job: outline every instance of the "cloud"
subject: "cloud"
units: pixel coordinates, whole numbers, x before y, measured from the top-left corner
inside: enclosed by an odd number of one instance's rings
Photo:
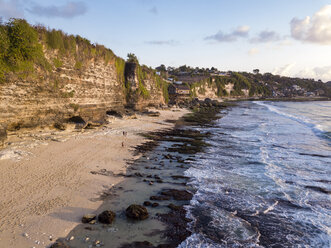
[[[0,0],[0,16],[4,17],[5,19],[14,18],[20,18],[24,17],[24,14],[19,0]]]
[[[152,7],[149,11],[151,13],[157,15],[158,14],[158,10],[156,6]]]
[[[313,15],[312,17],[308,16],[303,19],[293,18],[291,22],[291,34],[294,39],[306,42],[328,45],[331,45],[331,5],[326,5]]]
[[[291,76],[292,74],[292,69],[294,68],[295,64],[296,63],[290,63],[292,64],[288,64],[280,67],[276,67],[273,71],[272,74],[276,75],[287,76]]]
[[[259,53],[259,49],[255,48],[253,48],[249,50],[248,53],[249,55],[253,56]]]
[[[331,66],[324,66],[324,67],[306,68],[305,69],[300,71],[296,76],[298,77],[309,78],[313,78],[317,80],[321,79],[323,82],[331,81]]]
[[[204,39],[207,40],[214,40],[220,42],[230,42],[237,41],[239,37],[240,38],[243,38],[248,37],[249,31],[250,31],[250,27],[248,26],[241,26],[239,27],[230,33],[224,33],[221,31],[220,31],[214,35],[209,36]]]
[[[178,44],[178,42],[174,40],[155,40],[153,41],[147,41],[144,43],[151,45],[168,45],[173,46]]]
[[[258,35],[250,40],[253,43],[265,43],[277,41],[281,40],[281,38],[279,34],[273,31],[270,31],[267,30],[260,32]]]
[[[30,9],[28,9],[29,12],[35,15],[39,16],[43,16],[51,18],[57,17],[66,18],[73,18],[73,17],[85,14],[87,10],[87,8],[84,2],[78,1],[80,2],[76,2],[70,1],[72,2],[68,2],[64,5],[58,6],[53,5],[47,6],[42,6],[38,4],[34,3],[34,6]]]

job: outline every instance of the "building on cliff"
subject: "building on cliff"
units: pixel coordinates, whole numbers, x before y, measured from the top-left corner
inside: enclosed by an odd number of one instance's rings
[[[190,89],[187,85],[183,84],[170,84],[168,90],[170,103],[176,104],[177,103],[188,100],[190,96]]]

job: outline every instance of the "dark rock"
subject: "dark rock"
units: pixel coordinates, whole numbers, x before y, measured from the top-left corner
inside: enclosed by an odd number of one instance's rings
[[[153,204],[151,202],[147,201],[146,201],[142,204],[145,206],[151,206]]]
[[[85,120],[82,117],[78,116],[74,116],[70,118],[69,117],[68,122],[76,124],[76,128],[75,126],[76,129],[81,129],[85,128],[87,124]]]
[[[4,124],[0,124],[0,147],[4,146],[5,141],[7,138],[7,128]]]
[[[129,218],[138,220],[142,220],[147,219],[149,215],[147,209],[144,207],[140,205],[138,205],[132,204],[134,205],[130,205],[126,210],[126,216]]]
[[[172,209],[170,210],[178,211],[183,209],[183,207],[182,206],[178,206],[171,203],[171,204],[168,205],[168,208]]]
[[[82,223],[89,223],[94,220],[96,220],[96,215],[94,214],[87,214],[83,216],[82,219]]]
[[[119,118],[123,118],[123,113],[120,111],[114,110],[110,110],[105,113],[108,115],[113,116]]]
[[[159,176],[155,175],[154,174],[154,178],[157,179],[161,179]]]
[[[150,200],[155,201],[159,201],[170,200],[171,197],[163,195],[164,196],[152,196],[151,195]]]
[[[172,247],[176,247],[182,242],[189,236],[191,235],[191,232],[187,229],[187,225],[191,220],[187,218],[186,217],[186,211],[183,207],[172,205],[171,206],[176,210],[172,210],[171,212],[164,214],[157,214],[158,218],[163,222],[167,224],[167,227],[165,235],[174,244],[176,245]]]
[[[107,224],[111,224],[113,221],[116,215],[115,213],[109,210],[107,210],[103,212],[98,216],[98,220],[100,223]]]
[[[160,112],[154,111],[156,112],[152,111],[144,111],[143,114],[148,116],[151,117],[159,117],[160,116]]]
[[[154,209],[154,207],[158,207],[159,205],[159,203],[154,203],[151,205]]]
[[[163,183],[163,180],[159,179],[160,180],[156,180],[157,183]]]
[[[65,241],[58,240],[60,241],[56,241],[55,243],[50,246],[50,248],[70,248],[70,246],[68,246],[68,245],[63,242]]]
[[[63,123],[58,122],[54,124],[54,128],[55,128],[62,131],[66,130],[66,125]]]
[[[120,247],[121,248],[156,248],[151,243],[147,241],[142,241],[144,242],[136,242],[129,244],[125,244]]]
[[[134,174],[136,177],[142,177],[144,176],[140,173],[138,172]]]
[[[172,177],[172,178],[176,180],[179,179],[188,179],[190,178],[185,176],[179,175],[175,175],[170,177]]]
[[[193,195],[189,192],[185,190],[169,189],[161,192],[161,195],[172,197],[176,200],[185,200],[187,201],[192,199]]]

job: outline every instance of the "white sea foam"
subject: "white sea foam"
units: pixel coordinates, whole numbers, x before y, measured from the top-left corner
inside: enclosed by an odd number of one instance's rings
[[[272,240],[285,247],[328,247],[331,242],[330,229],[331,217],[327,208],[328,195],[305,187],[306,186],[329,187],[327,183],[316,183],[322,179],[330,182],[331,167],[326,166],[330,160],[330,156],[307,156],[311,154],[321,154],[326,155],[331,149],[321,137],[309,131],[317,127],[323,129],[307,117],[295,113],[295,104],[289,104],[283,103],[278,106],[259,102],[258,106],[251,103],[241,103],[238,108],[233,108],[224,118],[220,120],[217,127],[202,131],[210,131],[213,135],[210,140],[206,140],[212,145],[207,152],[197,157],[190,168],[186,171],[186,175],[192,177],[191,185],[198,189],[188,208],[188,217],[194,220],[190,224],[190,230],[194,233],[178,247],[183,248],[199,247],[203,248],[224,247],[258,247],[258,243],[272,236]],[[256,228],[256,232],[251,232],[250,226]],[[276,228],[271,223],[279,223]],[[270,235],[265,236],[266,231]]]
[[[313,120],[309,117],[305,116],[301,113],[303,115],[296,114],[291,113],[280,110],[280,108],[270,104],[265,103],[267,102],[255,101],[254,101],[254,103],[267,108],[272,112],[276,113],[280,115],[298,122],[307,126],[318,132],[330,132],[331,130],[330,129],[331,123],[327,123],[323,124],[317,122],[317,120]],[[326,109],[327,107],[331,114],[331,106],[323,105]],[[331,122],[331,116],[329,116],[330,120]]]

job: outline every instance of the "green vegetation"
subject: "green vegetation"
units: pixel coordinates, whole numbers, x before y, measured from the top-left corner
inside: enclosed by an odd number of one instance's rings
[[[75,69],[77,70],[81,70],[82,68],[82,62],[78,61],[77,60],[74,66]]]
[[[144,82],[147,78],[147,72],[148,68],[145,66],[141,66],[138,64],[137,63],[137,68],[138,86],[138,92],[144,99],[148,99],[150,97],[150,93],[149,92],[145,87]],[[128,55],[129,59],[130,59],[129,55],[131,54]],[[133,55],[134,57],[136,56],[134,55]]]
[[[132,63],[140,64],[139,63],[138,59],[135,54],[131,53],[130,53],[126,56],[128,57],[127,62]]]
[[[76,112],[77,112],[79,108],[79,104],[70,103],[69,106],[71,108]]]
[[[21,19],[11,19],[8,23],[0,25],[0,80],[3,81],[7,73],[11,72],[15,72],[19,76],[24,78],[33,72],[35,64],[45,69],[49,69],[49,65],[46,60],[43,53],[42,46],[38,41],[38,34],[36,30],[28,24],[25,20]]]
[[[165,103],[168,103],[169,101],[169,95],[168,90],[169,84],[159,76],[154,73],[154,81],[156,82],[156,86],[159,87],[157,88],[162,90],[162,91]]]
[[[60,59],[56,58],[54,58],[53,61],[53,63],[56,68],[60,68],[63,64],[63,63]]]
[[[117,80],[122,83],[123,83],[124,87],[125,86],[124,81],[125,83],[125,74],[124,76],[125,70],[125,60],[121,59],[123,58],[116,57],[115,62],[116,71],[117,75]]]

